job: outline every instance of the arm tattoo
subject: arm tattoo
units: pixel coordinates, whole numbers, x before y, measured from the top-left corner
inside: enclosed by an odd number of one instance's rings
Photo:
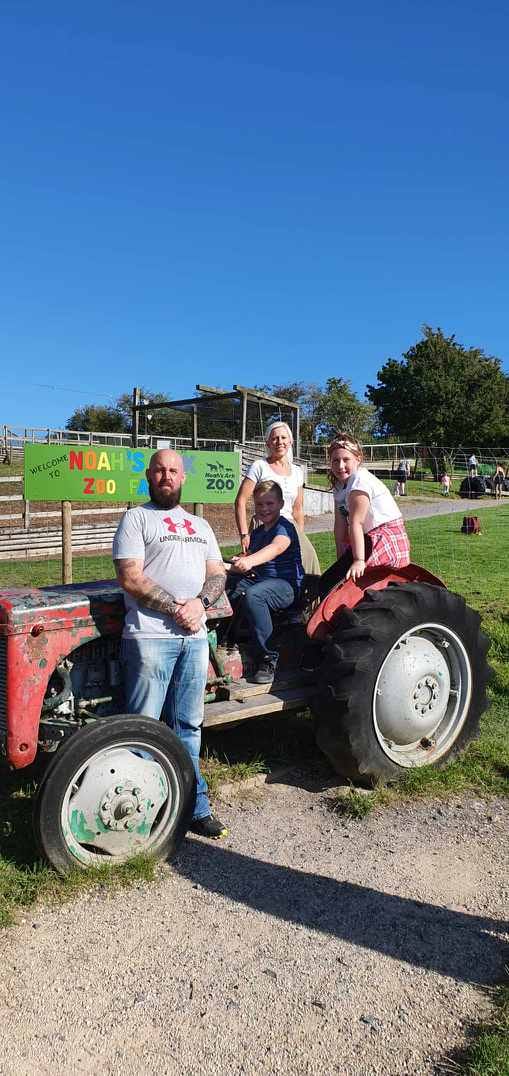
[[[214,604],[223,592],[225,588],[226,576],[225,572],[221,572],[207,577],[200,593],[198,597],[202,598],[206,597],[212,605]]]
[[[122,575],[139,566],[137,560],[127,559],[116,559],[114,562],[120,584],[125,590],[133,596],[140,605],[168,614],[173,615],[178,607],[173,596],[148,577],[143,574],[137,586],[126,587]]]
[[[138,598],[140,604],[157,611],[172,615],[174,614],[178,607],[172,595],[157,584],[153,583],[148,591]]]

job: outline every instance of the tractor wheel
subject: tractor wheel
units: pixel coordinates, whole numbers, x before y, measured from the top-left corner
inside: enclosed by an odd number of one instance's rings
[[[339,773],[351,778],[396,780],[410,769],[427,765],[441,766],[460,752],[478,733],[480,716],[486,707],[486,688],[490,673],[486,658],[489,642],[479,629],[480,616],[466,605],[463,598],[440,587],[424,584],[392,585],[381,591],[368,591],[355,609],[342,611],[330,641],[326,645],[323,664],[317,672],[318,693],[313,703],[317,743]]]
[[[34,809],[34,828],[39,847],[52,866],[61,873],[73,867],[87,867],[106,863],[117,864],[143,851],[166,859],[174,853],[184,836],[193,813],[196,791],[196,780],[190,756],[178,738],[164,723],[140,716],[114,716],[97,720],[77,732],[58,750],[39,787]]]

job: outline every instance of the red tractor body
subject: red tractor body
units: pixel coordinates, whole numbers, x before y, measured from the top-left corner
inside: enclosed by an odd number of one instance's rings
[[[435,577],[416,565],[399,570],[376,569],[359,581],[334,585],[319,604],[309,587],[299,613],[275,617],[275,634],[280,655],[277,681],[267,686],[250,683],[249,633],[226,599],[207,612],[210,655],[204,726],[219,726],[281,711],[312,708],[318,744],[339,772],[365,780],[396,779],[410,767],[446,762],[477,734],[479,717],[486,704],[487,642],[479,629],[479,617]],[[11,588],[0,591],[0,749],[12,769],[28,767],[39,752],[54,754],[38,792],[34,822],[42,851],[59,870],[77,862],[86,865],[108,857],[119,860],[143,847],[162,856],[173,849],[184,832],[192,805],[194,781],[191,763],[176,736],[161,723],[125,714],[119,653],[124,617],[123,593],[115,581],[104,581],[45,588]]]

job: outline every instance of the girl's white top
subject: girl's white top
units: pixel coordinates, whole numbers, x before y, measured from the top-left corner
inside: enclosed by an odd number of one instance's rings
[[[266,459],[261,458],[253,462],[245,477],[256,484],[260,481],[271,480],[276,481],[281,487],[284,501],[281,513],[284,517],[293,522],[293,506],[304,481],[304,475],[302,469],[298,466],[292,463],[290,474],[286,475],[280,475],[274,470]]]
[[[350,476],[344,488],[334,488],[334,495],[335,504],[339,509],[344,503],[349,513],[349,499],[352,492],[361,492],[367,494],[369,501],[369,507],[363,525],[363,532],[367,533],[385,523],[400,519],[401,513],[394,499],[383,482],[374,475],[365,467],[359,467],[357,471]]]

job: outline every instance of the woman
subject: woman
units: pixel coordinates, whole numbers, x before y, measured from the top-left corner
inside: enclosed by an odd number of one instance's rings
[[[330,476],[334,491],[335,505],[335,517],[334,530],[338,560],[322,579],[322,584],[330,586],[341,578],[351,578],[354,582],[361,578],[365,570],[383,565],[401,567],[408,565],[410,560],[410,547],[401,512],[385,484],[363,466],[363,457],[361,445],[347,433],[338,435],[330,446]]]
[[[257,483],[266,480],[276,481],[282,489],[283,498],[282,515],[295,524],[299,538],[304,571],[309,574],[320,575],[320,567],[316,551],[304,532],[303,486],[304,478],[302,469],[293,463],[293,437],[290,427],[282,420],[275,420],[268,425],[265,432],[265,441],[267,448],[266,459],[261,458],[254,461],[242,482],[235,503],[235,515],[243,553],[247,552],[249,545],[249,528],[247,520],[247,504]]]

